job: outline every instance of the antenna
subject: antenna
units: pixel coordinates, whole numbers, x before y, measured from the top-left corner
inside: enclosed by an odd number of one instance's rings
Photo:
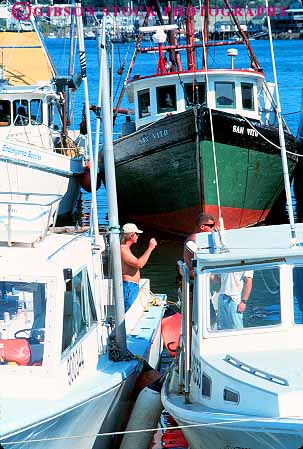
[[[233,48],[231,48],[227,50],[227,56],[231,57],[231,69],[234,69],[234,58],[238,56],[238,50]]]

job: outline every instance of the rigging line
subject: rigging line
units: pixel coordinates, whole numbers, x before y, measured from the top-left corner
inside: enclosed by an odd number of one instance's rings
[[[246,121],[258,134],[262,138],[266,141],[271,145],[279,150],[281,150],[281,146],[277,145],[264,136],[260,131],[256,129],[252,123],[244,116],[239,113],[236,114],[238,115]],[[286,150],[287,153],[298,157],[303,157],[303,154],[295,153],[292,152],[288,150]]]
[[[210,123],[211,131],[212,144],[214,160],[215,176],[216,184],[216,188],[218,207],[219,219],[223,220],[221,213],[221,205],[219,188],[218,173],[217,164],[216,151],[214,137],[214,133],[212,115],[211,107],[209,106],[208,106]],[[208,67],[208,63],[206,57],[206,49],[204,36],[203,29],[202,17],[200,14],[201,28],[202,33],[203,53],[205,72],[206,88],[207,94],[209,91]],[[199,4],[200,12],[202,9],[202,5],[201,0],[199,0]],[[207,100],[207,106],[209,103]]]
[[[15,441],[5,442],[1,441],[1,445],[4,447],[9,447],[10,445],[47,442],[54,441],[61,441],[74,440],[82,438],[96,438],[106,436],[112,436],[130,434],[138,434],[144,432],[153,432],[169,430],[186,429],[204,427],[211,425],[213,427],[229,424],[241,423],[247,423],[254,422],[258,419],[260,419],[260,424],[270,422],[275,418],[279,420],[281,418],[278,416],[269,418],[255,416],[251,418],[244,418],[225,420],[213,422],[199,423],[195,424],[179,425],[167,427],[160,427],[143,429],[126,431],[108,432],[94,434],[78,435],[66,436],[60,437],[40,438],[30,439]],[[291,416],[287,417],[291,419]]]
[[[249,147],[247,150],[247,161],[246,165],[245,188],[243,198],[241,214],[240,219],[239,226],[241,226],[242,218],[243,218],[245,201],[248,189],[248,185],[249,169],[250,151]],[[261,214],[261,216],[263,212],[262,210]]]

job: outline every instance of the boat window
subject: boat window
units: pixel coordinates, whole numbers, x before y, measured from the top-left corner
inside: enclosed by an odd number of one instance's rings
[[[238,404],[239,404],[240,400],[240,397],[238,392],[225,388],[224,389],[224,394],[223,392],[224,401],[231,402]]]
[[[192,83],[185,83],[184,86],[184,91],[186,107],[188,108],[196,104],[203,104],[205,101],[205,83],[198,83],[194,82]]]
[[[66,290],[64,296],[64,309],[63,326],[62,351],[64,351],[68,348],[73,346],[87,331],[97,320],[96,310],[95,310],[91,288],[86,270],[83,270],[73,277],[71,282],[71,286],[66,285]]]
[[[243,109],[248,110],[254,110],[254,105],[253,88],[253,84],[249,83],[241,83],[242,103],[242,105]]]
[[[4,100],[0,100],[0,127],[3,126],[9,126],[11,123],[11,105],[10,101]]]
[[[43,103],[41,99],[34,99],[36,100],[31,100],[30,104],[31,122],[32,125],[37,125],[42,124],[43,120],[42,111]]]
[[[212,383],[211,379],[207,374],[203,373],[202,376],[202,396],[210,398],[211,396],[211,391]]]
[[[150,116],[151,112],[150,111],[150,93],[149,89],[143,89],[145,90],[138,91],[138,102],[139,114],[139,118],[144,118],[142,117]]]
[[[293,291],[294,311],[294,320],[296,324],[303,324],[303,267],[294,267],[293,272]]]
[[[240,271],[223,271],[211,273],[209,277],[210,281],[210,297],[211,305],[208,320],[208,326],[209,330],[214,332],[226,330],[261,327],[272,325],[277,325],[281,323],[280,286],[279,267],[271,267],[271,268]]]
[[[0,365],[35,366],[40,366],[43,360],[46,305],[46,285],[41,283],[29,282],[0,281]]]
[[[50,100],[48,103],[48,126],[50,127],[53,123],[54,121],[54,117],[53,104]]]
[[[176,98],[176,86],[174,85],[167,85],[169,86],[165,86],[157,87],[156,94],[157,92],[157,109],[158,113],[161,113],[174,111],[177,109]]]
[[[231,82],[215,82],[215,89],[216,107],[225,108],[235,108],[236,106],[235,91],[235,83]]]
[[[19,126],[24,126],[28,125],[29,119],[28,121],[29,113],[29,108],[28,101],[26,100],[14,100],[13,103],[13,111],[14,125]]]

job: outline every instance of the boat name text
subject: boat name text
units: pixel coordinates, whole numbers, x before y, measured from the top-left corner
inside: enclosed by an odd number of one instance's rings
[[[248,136],[257,137],[258,137],[259,132],[252,128],[247,128],[246,131]],[[244,134],[245,128],[240,126],[234,125],[233,126],[233,132],[236,133],[240,134]]]
[[[194,354],[193,353],[192,362],[192,376],[193,382],[198,386],[199,390],[201,387],[202,369],[200,359]]]
[[[142,144],[146,144],[150,142],[150,140],[158,140],[162,138],[167,137],[169,133],[168,134],[168,129],[160,129],[160,130],[153,132],[149,135],[146,135],[146,134],[141,137],[140,136],[139,143]]]
[[[74,352],[70,354],[67,360],[67,372],[69,385],[71,385],[74,381],[79,375],[81,370],[84,366],[84,361],[82,345],[80,345]]]
[[[41,155],[31,150],[21,149],[12,147],[8,145],[4,144],[2,149],[3,153],[7,153],[12,155],[18,157],[18,156],[28,158],[35,160],[40,160],[42,159]]]

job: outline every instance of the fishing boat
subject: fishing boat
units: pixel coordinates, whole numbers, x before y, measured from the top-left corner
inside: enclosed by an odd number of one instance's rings
[[[183,331],[181,337],[181,354],[165,383],[162,393],[163,405],[182,428],[190,447],[208,449],[238,448],[261,449],[300,449],[303,444],[303,416],[301,407],[303,388],[301,375],[303,346],[301,337],[303,321],[302,308],[303,291],[302,286],[303,248],[302,243],[291,245],[291,234],[289,224],[226,231],[224,249],[221,244],[218,233],[202,233],[197,236],[198,251],[195,257],[195,279],[193,291],[193,321],[191,326],[190,315],[191,306],[188,295],[184,295]],[[252,288],[243,317],[243,329],[218,328],[218,295],[220,287],[220,279],[227,275],[238,275],[247,271],[253,272]],[[184,279],[184,293],[189,287],[189,276],[187,267],[180,263]],[[295,224],[295,232],[299,243],[303,238],[303,224]],[[216,310],[216,319],[210,310]]]
[[[114,301],[109,293],[112,289],[112,280],[102,277],[106,236],[102,236],[98,247],[87,233],[59,233],[47,231],[45,237],[34,245],[26,241],[9,246],[1,240],[0,323],[0,371],[2,380],[0,390],[1,421],[0,426],[0,444],[2,448],[43,448],[90,449],[97,439],[98,446],[107,449],[114,440],[113,434],[97,438],[97,434],[122,430],[128,415],[131,396],[136,380],[142,368],[143,358],[154,369],[157,365],[161,351],[160,325],[164,310],[164,296],[153,297],[159,305],[153,305],[148,281],[142,281],[141,293],[136,302],[126,314],[125,321],[127,336],[127,356],[122,358],[114,338],[115,326]]]
[[[148,281],[141,280],[141,293],[128,311],[124,313],[119,235],[116,231],[117,207],[114,186],[109,195],[109,235],[99,235],[94,160],[92,145],[86,72],[82,70],[82,81],[84,86],[90,160],[92,201],[92,217],[89,232],[58,232],[48,221],[38,220],[36,226],[29,228],[25,239],[15,239],[12,230],[7,233],[13,236],[10,241],[0,234],[1,257],[0,302],[0,370],[1,374],[0,401],[1,416],[0,429],[0,447],[38,449],[88,449],[99,447],[106,449],[117,447],[118,441],[114,433],[122,428],[128,415],[131,394],[138,376],[146,362],[151,369],[157,366],[161,350],[161,320],[165,307],[165,295],[151,295]],[[110,121],[107,65],[103,62],[103,93],[102,102],[103,118],[108,182],[115,182],[111,178],[114,167]],[[82,19],[77,17],[81,64],[86,64]],[[35,201],[49,207],[53,199],[32,198],[27,204],[29,210],[36,207]],[[11,198],[7,199],[7,206],[18,207],[18,199],[26,208],[24,199],[16,197],[11,205]],[[112,268],[105,277],[104,253],[111,262],[106,265]],[[101,61],[105,61],[104,46]],[[39,239],[36,231],[41,226]],[[8,219],[8,227],[13,223]]]
[[[301,405],[303,386],[301,375],[303,346],[300,338],[303,322],[303,286],[302,282],[303,254],[303,224],[294,224],[286,150],[278,89],[277,92],[277,111],[285,189],[289,216],[289,224],[222,231],[196,234],[197,247],[192,265],[195,272],[191,297],[189,267],[180,261],[179,266],[183,281],[182,289],[183,299],[182,327],[179,356],[162,391],[163,405],[181,426],[191,447],[207,449],[240,448],[259,449],[299,449],[303,447],[303,416]],[[275,83],[277,87],[277,79],[273,49],[270,21],[268,16],[268,25]]]
[[[51,194],[61,198],[55,205],[59,210],[58,218],[64,218],[71,214],[79,195],[79,176],[84,172],[87,155],[86,141],[79,131],[67,131],[70,93],[79,87],[79,79],[70,75],[60,77],[46,50],[43,39],[34,21],[13,19],[9,8],[5,5],[1,5],[0,14],[6,30],[0,32],[1,67],[0,74],[0,170],[1,178],[0,187],[1,193],[14,194]]]
[[[220,207],[226,228],[238,228],[263,222],[283,189],[283,181],[276,111],[275,93],[273,83],[268,82],[245,33],[241,27],[229,3],[225,0],[231,18],[237,27],[237,34],[242,41],[208,41],[208,21],[209,1],[203,2],[204,9],[203,38],[200,44],[194,41],[194,15],[187,10],[187,44],[177,45],[176,40],[176,27],[173,23],[173,10],[167,26],[159,12],[160,27],[143,26],[131,61],[114,115],[119,109],[125,90],[129,103],[134,106],[134,121],[129,115],[122,127],[122,136],[115,141],[115,158],[118,196],[121,216],[130,216],[138,223],[155,227],[160,230],[181,234],[191,233],[197,214],[203,211],[218,219]],[[154,73],[130,77],[137,53],[157,53],[158,61]],[[209,68],[208,53],[210,47],[228,45],[227,54],[231,61],[229,67]],[[299,144],[284,122],[284,127],[290,176],[295,168]],[[246,67],[238,67],[237,60],[238,51],[234,46],[244,42],[251,64]],[[154,46],[140,46],[143,33],[153,32]],[[187,55],[187,69],[182,62],[181,53],[185,50]],[[198,66],[198,50],[202,52],[202,65]],[[221,204],[217,204],[219,192]]]

